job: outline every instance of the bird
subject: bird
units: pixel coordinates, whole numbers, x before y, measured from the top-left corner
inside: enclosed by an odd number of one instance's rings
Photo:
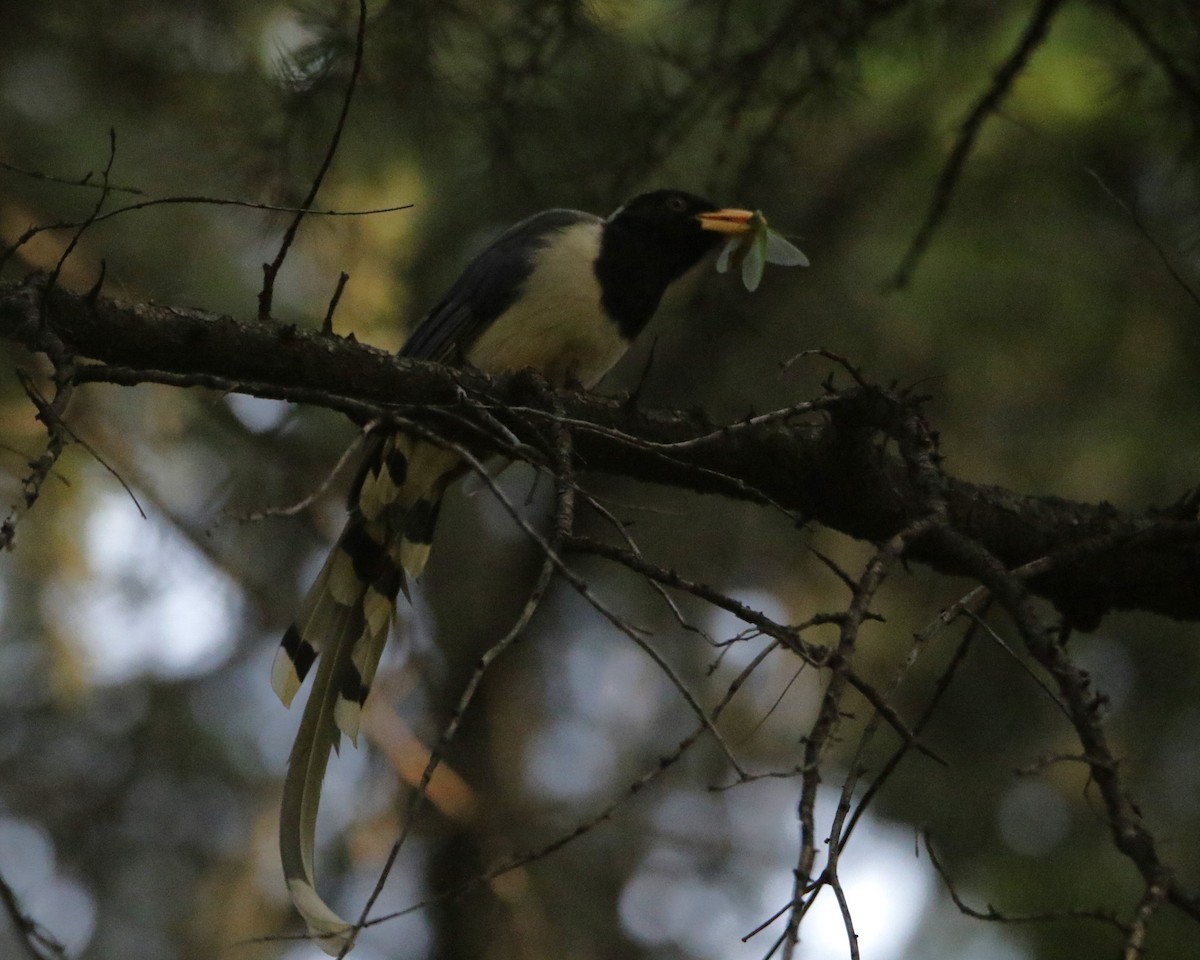
[[[493,375],[533,368],[555,387],[575,382],[592,389],[647,326],[667,289],[720,245],[754,230],[753,212],[723,207],[683,190],[662,189],[635,196],[606,218],[573,209],[547,209],[513,225],[476,256],[413,331],[398,354],[403,357],[471,367]],[[408,581],[420,575],[428,560],[443,495],[464,468],[455,452],[393,429],[372,432],[350,495],[346,524],[281,642],[272,666],[271,685],[284,706],[289,706],[315,662],[318,667],[288,762],[280,818],[281,859],[289,893],[311,936],[326,952],[336,956],[351,945],[354,931],[316,892],[313,863],[315,826],[326,765],[343,734],[357,746],[361,713],[394,619],[398,592],[408,593]]]

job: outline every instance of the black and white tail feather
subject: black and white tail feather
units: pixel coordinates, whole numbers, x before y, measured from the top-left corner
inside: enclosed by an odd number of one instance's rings
[[[315,832],[321,789],[331,750],[337,749],[343,733],[357,746],[363,709],[394,619],[398,591],[407,591],[407,578],[420,576],[427,560],[444,489],[457,472],[457,457],[447,450],[398,434],[374,437],[352,499],[351,516],[303,603],[296,623],[286,631],[272,666],[272,689],[288,707],[315,662],[316,674],[288,763],[280,818],[280,843],[284,874],[292,900],[307,923],[309,934],[326,952],[336,956],[348,943],[355,928],[326,904],[316,891],[313,863]]]

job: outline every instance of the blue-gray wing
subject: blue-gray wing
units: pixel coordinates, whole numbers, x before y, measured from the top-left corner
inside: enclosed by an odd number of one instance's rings
[[[400,350],[400,356],[454,363],[465,354],[475,339],[516,301],[533,268],[535,254],[556,232],[581,222],[599,222],[599,217],[581,211],[554,209],[536,214],[508,229],[468,265],[443,298],[423,319]]]

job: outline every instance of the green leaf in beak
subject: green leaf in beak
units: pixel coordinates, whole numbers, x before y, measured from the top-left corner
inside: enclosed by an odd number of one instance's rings
[[[809,266],[809,261],[805,254],[780,234],[769,227],[766,232],[766,248],[764,257],[766,262],[783,266]]]
[[[761,211],[755,211],[753,218],[749,221],[747,233],[731,236],[717,258],[716,269],[718,273],[727,273],[733,264],[740,265],[743,284],[749,292],[756,291],[761,281],[766,263],[784,266],[809,266],[809,261],[804,254],[778,232],[770,228]]]

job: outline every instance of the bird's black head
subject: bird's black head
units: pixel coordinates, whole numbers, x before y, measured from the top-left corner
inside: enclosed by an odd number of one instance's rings
[[[751,216],[748,211],[719,208],[708,200],[683,191],[663,189],[639,195],[618,209],[605,221],[600,255],[596,263],[596,272],[602,286],[604,306],[627,337],[632,338],[649,320],[667,287],[714,249],[726,236],[746,232]]]

